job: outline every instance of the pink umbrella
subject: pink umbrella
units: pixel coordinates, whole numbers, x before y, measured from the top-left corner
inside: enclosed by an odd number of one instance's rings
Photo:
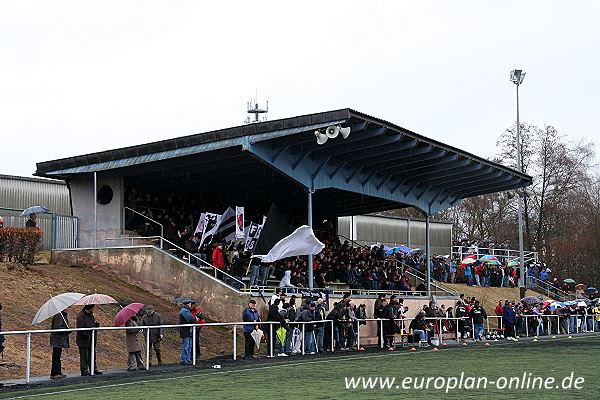
[[[119,303],[113,297],[103,294],[99,294],[95,293],[97,294],[93,294],[83,297],[82,299],[75,303],[75,305],[93,305],[110,304],[114,304]]]
[[[141,303],[131,303],[119,311],[114,320],[115,326],[122,326],[130,319],[138,313],[145,305]]]

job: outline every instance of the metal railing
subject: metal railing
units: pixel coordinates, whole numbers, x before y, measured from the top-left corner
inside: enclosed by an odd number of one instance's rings
[[[575,294],[567,292],[545,281],[543,281],[536,277],[532,276],[526,275],[527,288],[535,290],[540,293],[544,294],[548,297],[563,301],[574,300],[578,297]]]
[[[387,289],[379,289],[379,290],[355,288],[334,288],[330,287],[307,289],[309,288],[291,288],[272,286],[253,286],[240,289],[240,291],[250,293],[261,292],[265,294],[269,294],[274,293],[276,289],[282,289],[282,292],[288,294],[297,294],[305,290],[321,292],[340,296],[346,294],[360,296],[371,296],[375,297],[380,294],[393,295],[404,297],[427,297],[427,291],[419,291]],[[443,296],[453,295],[442,289],[438,290],[432,290],[432,295]]]
[[[571,315],[543,314],[527,314],[516,316],[512,326],[513,332],[515,336],[524,332],[526,337],[530,336],[531,326],[536,329],[534,336],[549,335],[560,335],[562,330],[567,335],[600,331],[600,322],[596,319],[600,314]],[[495,329],[505,333],[507,326],[502,316],[487,316],[486,323],[488,331]],[[496,327],[491,327],[490,320],[495,321]],[[536,323],[531,322],[532,320]]]
[[[439,291],[443,292],[445,296],[457,296],[460,294],[451,288],[444,285],[444,283],[437,281],[432,278],[431,281],[431,287],[436,288],[436,292]],[[403,263],[401,263],[405,268],[405,273],[413,277],[416,281],[421,280],[422,283],[426,284],[426,275],[418,270]],[[432,296],[434,291],[432,289]]]
[[[4,331],[0,332],[3,336],[26,336],[26,356],[25,383],[31,383],[31,364],[32,354],[31,339],[32,335],[57,333],[92,332],[90,345],[91,347],[90,374],[95,375],[95,364],[96,333],[103,331],[118,331],[137,330],[145,333],[145,369],[149,370],[151,366],[150,359],[151,355],[150,330],[167,329],[190,328],[192,340],[192,365],[197,365],[196,342],[196,330],[203,327],[231,327],[233,340],[232,359],[237,361],[237,327],[247,325],[268,326],[269,335],[268,356],[274,358],[274,346],[276,339],[274,326],[281,326],[280,321],[255,321],[251,322],[199,323],[187,324],[171,324],[148,326],[141,325],[137,326],[80,328],[37,330],[11,331]],[[552,334],[552,327],[556,326],[555,335],[561,335],[561,320],[569,320],[565,334],[571,335],[600,330],[600,321],[596,321],[597,314],[590,314],[583,316],[539,315],[523,315],[525,326],[526,335],[529,336],[529,327],[528,320],[535,317],[538,321],[536,336],[540,336],[539,321],[546,320],[547,328],[543,334]],[[305,355],[306,329],[306,324],[314,324],[318,323],[331,324],[331,336],[330,351],[334,353],[336,336],[334,332],[336,322],[339,330],[340,324],[357,323],[357,330],[356,334],[357,346],[360,350],[360,322],[376,321],[379,326],[380,347],[384,348],[384,323],[392,321],[399,324],[400,334],[406,336],[413,334],[410,329],[405,329],[405,323],[413,320],[416,318],[396,318],[392,319],[374,318],[337,321],[329,320],[297,321],[289,321],[290,324],[302,326],[302,354]],[[430,338],[437,336],[439,344],[443,344],[443,321],[456,321],[455,339],[458,343],[462,339],[458,333],[458,324],[460,320],[471,321],[472,332],[474,333],[475,327],[473,320],[468,317],[424,317],[425,321],[433,321],[433,334]],[[488,332],[494,329],[490,327],[490,319],[499,318],[502,322],[502,316],[488,316],[486,319]],[[556,318],[556,325],[551,323],[551,318]],[[589,324],[590,319],[594,322],[590,330]],[[499,329],[503,330],[501,321],[499,322]],[[392,336],[397,335],[393,331]]]
[[[130,247],[135,247],[135,241],[138,240],[151,241],[156,240],[160,240],[160,247],[158,249],[169,254],[171,254],[163,249],[164,242],[165,243],[188,256],[189,261],[178,258],[177,259],[191,266],[195,266],[191,262],[192,257],[197,261],[196,265],[200,270],[204,269],[208,269],[212,270],[216,279],[220,279],[218,275],[226,276],[228,278],[238,283],[242,287],[246,288],[246,284],[242,281],[223,271],[215,267],[211,264],[197,256],[182,248],[176,244],[162,237],[156,236],[141,237],[133,236],[123,236],[125,237],[113,238],[104,238],[104,246],[106,249],[106,241],[122,241],[124,240],[131,243]],[[202,267],[198,264],[201,264],[205,267]]]
[[[161,248],[162,250],[162,239],[164,236],[164,226],[159,222],[135,210],[129,207],[123,207],[123,230],[125,230],[126,226],[126,210],[129,210],[137,215],[138,215],[153,223],[158,225],[160,228]]]
[[[453,259],[458,258],[462,260],[464,256],[473,254],[477,256],[478,259],[485,255],[492,255],[501,258],[506,262],[519,259],[519,250],[507,249],[502,249],[468,246],[452,246],[452,251],[451,255]],[[538,262],[538,251],[524,251],[524,262],[526,263],[531,261]]]

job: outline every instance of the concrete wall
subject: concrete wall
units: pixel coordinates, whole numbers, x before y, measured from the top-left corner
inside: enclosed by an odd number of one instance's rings
[[[69,250],[53,251],[53,261],[58,264],[73,265],[84,265],[108,272],[112,272],[123,280],[169,300],[179,297],[191,297],[198,301],[201,309],[212,319],[218,321],[239,321],[243,310],[247,305],[249,296],[238,292],[212,277],[189,266],[175,258],[151,246],[146,247],[101,249]]]
[[[71,193],[71,197],[73,205],[73,215],[79,218],[80,239],[79,244],[80,247],[94,247],[94,201],[97,201],[97,197],[94,193],[94,188],[93,175],[88,175],[83,177],[73,179],[70,183]],[[122,224],[121,211],[124,205],[124,195],[123,178],[117,177],[103,177],[99,174],[97,180],[97,185],[98,191],[102,186],[107,185],[111,187],[113,191],[113,197],[111,202],[105,205],[97,203],[98,246],[101,246],[105,237],[118,237],[121,233]]]

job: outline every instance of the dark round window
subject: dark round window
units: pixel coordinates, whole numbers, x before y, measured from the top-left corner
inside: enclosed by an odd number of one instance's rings
[[[106,185],[103,185],[99,190],[97,195],[97,199],[98,203],[105,205],[109,204],[112,200],[113,196],[113,192],[112,188]]]

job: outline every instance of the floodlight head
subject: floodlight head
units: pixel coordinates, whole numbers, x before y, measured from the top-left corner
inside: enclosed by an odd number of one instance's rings
[[[516,69],[511,71],[510,78],[511,82],[512,82],[517,85],[520,85],[523,81],[525,74],[526,73],[521,70],[518,70]]]

